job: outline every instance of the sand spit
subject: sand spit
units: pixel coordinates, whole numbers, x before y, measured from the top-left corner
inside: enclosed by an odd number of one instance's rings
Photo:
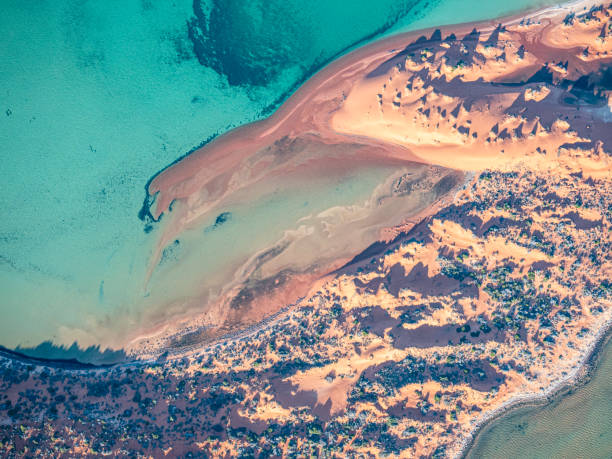
[[[309,271],[290,278],[308,290],[291,301],[274,287],[264,291],[256,311],[233,310],[236,316],[266,311],[261,321],[208,331],[229,313],[220,307],[208,322],[188,315],[134,350],[152,360],[95,371],[74,371],[36,366],[0,357],[0,448],[12,456],[97,455],[187,456],[358,457],[455,457],[463,454],[478,431],[489,420],[513,406],[552,396],[555,389],[584,375],[612,321],[612,186],[610,138],[611,7],[581,9],[573,16],[566,7],[475,29],[472,24],[449,38],[450,29],[401,42],[390,53],[388,41],[367,47],[365,60],[332,64],[305,85],[310,98],[293,98],[271,119],[238,132],[254,129],[253,142],[278,136],[364,146],[363,165],[386,161],[424,171],[417,182],[404,175],[391,183],[402,197],[438,189],[439,196],[381,232],[381,239],[349,260],[342,256],[329,263],[334,272],[311,279]],[[235,133],[174,169],[169,169],[152,182],[159,203],[179,202],[163,221],[170,236],[209,204],[295,170],[300,155],[232,178],[232,174],[265,150],[250,151],[246,142],[227,161],[212,147],[229,148]],[[304,170],[321,170],[327,159],[312,153]],[[340,151],[339,164],[351,157]]]
[[[606,116],[610,90],[604,84],[596,95],[584,96],[591,89],[583,77],[606,80],[606,67],[612,60],[609,38],[602,31],[603,20],[598,16],[591,20],[565,23],[570,11],[583,11],[594,2],[578,2],[506,20],[447,27],[395,36],[360,48],[330,64],[310,79],[268,119],[230,131],[158,174],[150,183],[148,192],[155,199],[149,211],[155,220],[175,202],[179,202],[168,215],[149,269],[154,274],[162,253],[182,233],[211,218],[245,195],[255,198],[284,177],[327,176],[330,180],[350,165],[363,170],[385,163],[400,168],[419,162],[465,172],[487,169],[512,170],[525,160],[537,168],[558,160],[564,168],[577,167],[588,178],[609,177],[610,132]],[[191,328],[218,326],[226,330],[238,325],[235,317],[228,316],[229,306],[260,296],[260,302],[240,311],[240,316],[254,322],[278,310],[279,304],[307,294],[309,282],[332,271],[351,255],[349,249],[335,253],[335,260],[314,259],[300,267],[288,265],[288,260],[306,259],[311,246],[286,251],[278,261],[267,261],[269,267],[248,267],[261,255],[281,250],[282,241],[267,247],[247,263],[235,269],[234,280],[224,285],[223,292],[212,296],[207,292],[196,293],[190,301],[158,309],[173,312],[146,319],[154,325],[153,341],[171,335],[191,321]],[[377,237],[389,238],[400,230],[387,230],[375,236],[371,221],[365,233],[353,242],[368,245]],[[327,144],[335,154],[321,154],[311,151],[297,151],[293,145]],[[406,222],[426,211],[423,205],[402,208]],[[331,248],[330,241],[315,235],[312,239]],[[562,47],[553,40],[557,35],[566,37]],[[435,195],[425,206],[433,204],[444,195]],[[194,321],[194,314],[205,309],[203,317]],[[179,317],[182,325],[168,327],[168,322],[176,322]],[[400,221],[385,226],[401,228]],[[570,37],[567,29],[580,31]],[[267,283],[253,283],[262,277]],[[130,344],[137,349],[142,343]]]
[[[340,109],[350,110],[345,101],[348,93],[356,93],[355,99],[365,99],[354,88],[355,82],[370,81],[373,71],[390,78],[380,67],[384,62],[386,71],[396,65],[403,65],[407,49],[411,47],[415,50],[439,45],[446,47],[442,39],[454,35],[458,41],[477,30],[477,35],[472,39],[492,47],[506,38],[498,34],[499,21],[494,20],[477,23],[448,26],[397,35],[362,47],[333,62],[316,74],[301,87],[269,118],[237,128],[207,144],[161,172],[151,180],[147,192],[156,198],[150,209],[151,215],[156,220],[176,199],[185,199],[204,190],[208,207],[233,188],[228,189],[230,181],[234,187],[246,187],[251,182],[243,180],[232,182],[231,177],[244,161],[260,149],[284,137],[294,138],[304,133],[313,132],[330,142],[336,141],[347,142],[346,132],[336,126],[342,122],[333,114]],[[534,41],[534,56],[510,57],[497,69],[490,69],[491,74],[483,73],[481,66],[439,69],[449,80],[459,76],[463,82],[483,78],[490,81],[500,80],[507,75],[512,75],[526,67],[534,67],[554,55],[555,50],[537,44],[538,35],[543,43],[547,43],[547,37],[558,31],[551,26],[573,11],[577,11],[599,4],[594,1],[578,1],[559,7],[545,9],[528,16],[522,15],[502,21],[507,28],[513,26],[520,38],[518,42],[519,48],[523,41]],[[384,136],[366,134],[366,141],[382,147],[385,153],[407,160],[415,159],[408,150],[390,144]],[[495,43],[478,39],[491,34],[495,35]],[[357,119],[369,119],[365,112],[354,113]],[[363,88],[370,100],[373,94],[368,88]],[[556,51],[562,58],[566,48]],[[536,21],[549,23],[538,28]],[[601,56],[594,59],[599,61],[611,58]],[[429,157],[420,159],[427,162],[435,162]],[[588,67],[579,70],[587,74]],[[361,135],[355,134],[360,141],[364,140]],[[397,60],[390,65],[389,59]],[[501,62],[495,57],[492,61]],[[532,20],[526,25],[525,20]]]
[[[268,143],[287,136],[299,136],[300,131],[315,132],[322,137],[336,141],[362,142],[381,147],[390,158],[414,160],[465,171],[497,170],[506,172],[541,168],[555,174],[581,174],[585,179],[609,181],[611,173],[612,140],[609,127],[610,88],[605,76],[612,59],[609,31],[609,10],[595,8],[585,13],[585,8],[595,6],[594,2],[578,2],[559,8],[551,8],[523,17],[497,23],[472,25],[391,38],[388,42],[373,44],[343,58],[318,74],[302,88],[270,119],[244,128],[257,143],[241,152],[246,155]],[[583,380],[586,362],[590,361],[609,325],[608,319],[605,325],[597,325],[591,342],[582,344],[582,351],[563,377],[554,377],[546,389],[514,393],[510,390],[502,403],[487,410],[483,416],[472,418],[465,434],[447,450],[450,455],[463,455],[476,434],[484,425],[516,406],[548,400],[567,386]],[[157,216],[169,200],[186,198],[189,194],[171,194],[176,184],[185,180],[184,169],[180,169],[176,177],[171,168],[153,180],[151,191],[167,198],[158,202]],[[206,160],[231,147],[234,137],[228,137],[197,152],[190,166],[205,164]],[[190,178],[191,193],[205,182]],[[387,235],[388,240],[402,231],[398,228]],[[405,231],[415,227],[411,222]]]

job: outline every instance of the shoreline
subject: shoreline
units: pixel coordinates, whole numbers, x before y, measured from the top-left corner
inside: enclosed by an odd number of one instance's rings
[[[463,429],[458,430],[448,448],[451,457],[466,457],[491,425],[503,417],[523,408],[544,406],[559,400],[590,381],[599,365],[604,350],[612,337],[612,315],[608,312],[595,321],[582,345],[577,348],[577,355],[571,362],[571,366],[551,365],[548,373],[551,383],[546,387],[539,384],[532,385],[533,391],[507,393],[508,398],[496,406],[492,404],[489,410],[461,425]],[[0,357],[32,365],[59,368],[63,371],[103,371],[111,367],[119,367],[119,370],[131,365],[148,365],[174,361],[192,355],[204,354],[221,345],[235,341],[244,341],[248,343],[252,336],[262,330],[270,329],[276,326],[277,321],[289,314],[301,303],[302,297],[296,301],[286,304],[277,311],[245,327],[237,328],[209,341],[205,340],[184,346],[154,346],[152,353],[132,354],[133,358],[113,365],[101,365],[89,364],[72,359],[48,359],[25,356],[0,347]],[[242,135],[251,130],[262,132],[256,142],[270,135],[274,137],[282,135],[293,122],[309,124],[301,120],[301,114],[309,108],[306,97],[320,90],[327,96],[326,91],[335,90],[360,76],[374,65],[398,53],[398,49],[388,50],[390,39],[398,39],[398,35],[372,44],[377,53],[364,49],[364,58],[343,67],[342,62],[335,65],[339,70],[327,69],[330,76],[316,74],[321,82],[314,81],[309,88],[307,81],[296,93],[301,95],[294,100],[294,105],[283,106],[269,118],[237,130],[220,140],[222,150],[226,150],[234,140],[240,141]],[[583,9],[596,2],[581,0],[562,5],[536,10],[530,15],[523,15],[507,21],[483,21],[478,24],[500,24],[507,25],[530,19],[561,18],[574,8]],[[427,214],[436,208],[451,205],[455,200],[458,190],[442,202],[435,202],[424,209]],[[406,37],[426,36],[423,31],[400,34],[404,44],[410,40]],[[176,320],[169,320],[163,327],[177,327],[178,332],[187,330]],[[458,35],[472,26],[465,24],[454,29]],[[329,126],[322,126],[323,132],[328,131],[333,135],[335,131]],[[434,29],[447,31],[454,26]],[[325,274],[322,278],[333,275],[333,271]],[[423,220],[427,217],[420,217],[416,223]],[[360,48],[354,55],[359,57]],[[199,318],[197,313],[190,317]],[[521,387],[516,383],[515,390]],[[187,158],[195,161],[199,158]]]
[[[566,4],[528,11],[494,19],[403,32],[375,41],[353,50],[333,61],[316,73],[299,88],[268,118],[244,125],[215,138],[208,143],[163,169],[149,180],[146,212],[155,220],[159,219],[173,200],[188,200],[194,194],[214,183],[214,195],[203,209],[197,208],[183,210],[183,214],[173,216],[173,220],[160,236],[153,254],[148,273],[150,275],[163,248],[193,219],[227,197],[226,185],[214,181],[240,165],[256,150],[300,129],[306,132],[313,130],[320,132],[322,136],[341,142],[356,139],[371,146],[378,146],[391,157],[400,150],[405,159],[427,164],[435,163],[413,153],[406,147],[380,142],[370,139],[359,139],[356,135],[337,132],[329,122],[330,103],[352,85],[355,79],[365,77],[370,71],[417,41],[424,39],[422,47],[437,30],[444,35],[455,34],[461,38],[475,29],[484,34],[492,32],[499,24],[510,25],[530,19],[555,18],[563,17],[572,11],[585,9],[599,3],[592,0],[578,0]],[[166,335],[168,330],[174,331],[179,321],[150,324],[149,330],[164,330],[159,335]],[[128,343],[138,343],[147,338],[146,333],[129,336]],[[205,313],[197,313],[189,318],[198,321]],[[312,117],[312,113],[319,113],[318,117]]]
[[[146,214],[154,221],[159,221],[167,211],[174,200],[185,198],[191,193],[185,190],[166,196],[167,192],[177,183],[185,180],[187,170],[194,168],[199,169],[206,168],[208,162],[215,153],[224,153],[228,155],[236,150],[253,149],[270,141],[281,137],[296,127],[288,124],[300,122],[304,111],[308,114],[314,107],[304,107],[317,94],[342,89],[344,83],[352,86],[351,82],[357,74],[367,74],[369,69],[387,60],[422,38],[426,39],[419,45],[424,46],[437,30],[443,35],[453,34],[459,37],[463,37],[475,29],[480,33],[490,33],[499,25],[512,25],[528,19],[557,17],[602,3],[596,0],[574,0],[563,4],[536,9],[529,9],[512,15],[477,21],[424,28],[390,35],[350,50],[329,63],[312,75],[267,117],[237,127],[210,139],[164,167],[151,176],[145,186],[146,193],[144,205],[140,212],[142,219]],[[240,159],[238,154],[234,159],[224,159],[223,163],[215,166],[225,167]],[[308,120],[301,122],[309,126],[322,123]],[[413,154],[411,159],[423,163],[423,159]],[[336,133],[336,136],[347,138],[352,137],[345,134]],[[333,131],[330,126],[325,126],[327,131]]]
[[[437,29],[445,33],[455,33],[459,36],[469,33],[474,27],[485,33],[495,28],[500,24],[509,25],[529,19],[544,17],[554,17],[566,14],[573,10],[583,10],[592,5],[597,5],[601,3],[593,0],[575,0],[558,5],[530,9],[508,16],[460,24],[454,24],[396,33],[348,51],[314,74],[299,88],[272,114],[267,118],[239,127],[213,139],[170,164],[160,171],[146,183],[149,185],[171,167],[184,161],[188,163],[194,160],[200,151],[209,147],[213,147],[219,143],[230,143],[246,131],[253,129],[265,130],[259,137],[264,137],[271,131],[275,131],[288,119],[297,116],[296,112],[314,91],[326,86],[337,76],[341,84],[355,75],[339,75],[349,71],[359,73],[366,72],[368,68],[395,55],[414,40],[424,37],[425,39]],[[152,324],[145,333],[140,333],[125,341],[129,344],[164,334],[164,330],[178,326],[176,321],[171,320],[163,323]],[[156,193],[149,196],[152,205],[156,204],[159,198]],[[221,145],[223,150],[229,145]],[[185,317],[181,317],[180,322],[184,322]],[[354,70],[355,65],[360,69]],[[192,319],[200,315],[196,314]],[[339,85],[335,82],[334,87]]]
[[[463,438],[458,440],[458,452],[451,457],[466,459],[469,453],[476,444],[483,433],[497,421],[523,408],[532,408],[545,406],[555,402],[570,394],[575,390],[584,386],[590,381],[599,364],[602,352],[612,339],[612,316],[610,316],[595,334],[592,341],[585,351],[582,358],[577,362],[574,370],[565,378],[557,382],[542,392],[517,394],[501,405],[490,412],[486,413],[472,424],[472,428]]]
[[[31,447],[44,456],[59,448],[72,454],[119,454],[127,449],[177,455],[290,454],[303,451],[357,455],[465,458],[516,450],[516,423],[526,426],[526,449],[584,452],[584,444],[597,443],[607,418],[606,397],[595,391],[607,377],[612,337],[612,267],[609,260],[612,197],[608,69],[612,64],[611,3],[588,9],[593,0],[577,0],[473,27],[465,24],[402,34],[402,45],[392,49],[389,38],[359,49],[325,68],[268,118],[230,131],[150,181],[152,213],[159,216],[170,199],[169,216],[150,242],[202,228],[206,243],[186,233],[181,252],[153,278],[147,310],[119,328],[121,313],[109,315],[100,332],[80,339],[106,342],[106,348],[39,346],[30,354],[0,346],[0,365],[7,394],[0,401],[0,423],[9,433],[0,445],[25,454]],[[322,183],[314,197],[323,209],[319,220],[290,213],[269,214],[258,202],[278,176],[281,186],[297,193]],[[354,178],[361,194],[365,185],[377,185],[364,204],[345,210],[332,199],[326,183],[341,176],[344,169],[369,171]],[[208,232],[229,219],[235,224],[215,240]],[[259,226],[237,217],[244,206]],[[587,75],[592,90],[574,93]],[[257,237],[262,229],[275,228],[270,240]],[[368,170],[383,163],[387,177]],[[219,285],[223,294],[198,295]],[[278,232],[304,220],[299,230]],[[541,446],[542,434],[555,434]],[[544,431],[533,428],[545,418]],[[193,258],[180,258],[193,247]],[[61,337],[77,336],[72,329]]]

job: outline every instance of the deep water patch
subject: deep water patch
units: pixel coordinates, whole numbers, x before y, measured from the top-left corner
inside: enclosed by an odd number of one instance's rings
[[[366,39],[383,32],[411,13],[417,18],[418,10],[426,10],[433,2],[417,0],[382,0],[376,3],[362,0],[351,2],[350,6],[341,0],[324,1],[316,0],[309,3],[307,8],[297,0],[280,0],[243,2],[239,0],[193,0],[194,17],[188,21],[188,34],[199,62],[225,76],[230,85],[245,86],[265,86],[280,78],[302,78],[331,59],[343,50]]]

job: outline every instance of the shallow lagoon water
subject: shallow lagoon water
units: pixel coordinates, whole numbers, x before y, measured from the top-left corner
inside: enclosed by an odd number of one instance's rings
[[[548,406],[541,406],[517,410],[495,422],[479,435],[477,442],[467,457],[475,458],[612,458],[612,372],[612,341],[609,341],[602,353],[601,358],[592,378],[585,386],[579,387],[571,394],[564,396]]]
[[[75,341],[84,346],[98,343],[95,331],[103,327],[111,329],[125,316],[140,317],[136,308],[155,308],[145,285],[147,267],[159,227],[145,233],[145,226],[137,217],[149,177],[209,137],[266,115],[312,72],[348,48],[386,33],[419,27],[502,15],[533,5],[542,5],[541,1],[508,4],[473,2],[474,8],[463,6],[457,15],[457,1],[386,1],[373,9],[371,2],[353,2],[349,12],[344,1],[318,2],[305,12],[301,2],[279,2],[275,15],[256,2],[213,1],[201,5],[210,30],[238,30],[230,44],[216,36],[201,46],[211,54],[208,61],[194,53],[187,23],[195,17],[192,1],[177,1],[169,5],[145,0],[124,2],[82,2],[78,1],[4,2],[2,15],[3,45],[0,50],[1,84],[2,190],[0,204],[4,214],[0,228],[0,345],[31,347],[48,340],[65,346]],[[262,61],[276,70],[263,80],[235,81],[236,72],[257,68]],[[223,59],[229,50],[236,55],[226,63]],[[280,38],[271,26],[285,32]]]
[[[336,245],[329,247],[328,240],[334,236],[333,226],[338,213],[350,214],[349,218],[360,219],[372,212],[371,196],[384,194],[380,185],[403,171],[395,165],[382,165],[365,170],[361,167],[348,168],[339,175],[312,177],[305,181],[295,176],[275,180],[274,185],[253,186],[235,195],[230,203],[215,210],[204,220],[181,232],[180,238],[166,246],[147,286],[147,293],[154,302],[174,303],[181,298],[194,297],[201,303],[206,299],[214,299],[225,290],[250,277],[255,270],[258,278],[272,277],[281,271],[306,272],[320,261],[334,255],[346,255],[349,248]],[[355,224],[351,235],[343,235],[347,244],[364,230]],[[266,261],[258,261],[257,255],[276,253],[264,257]],[[346,230],[347,221],[337,225]]]

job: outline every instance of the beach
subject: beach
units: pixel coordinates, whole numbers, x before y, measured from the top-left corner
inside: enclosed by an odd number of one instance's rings
[[[586,347],[581,358],[575,365],[574,371],[567,376],[561,379],[546,389],[536,393],[517,394],[499,407],[473,422],[473,429],[463,438],[458,442],[459,446],[455,457],[470,457],[470,451],[474,446],[482,432],[498,420],[521,408],[543,406],[561,398],[587,383],[596,369],[602,351],[610,341],[611,333],[612,318],[608,318],[595,334],[590,345]]]
[[[5,262],[1,278],[6,294],[2,305],[7,324],[1,344],[33,353],[44,341],[61,348],[77,343],[82,349],[97,346],[116,350],[139,336],[161,328],[169,316],[185,313],[185,298],[168,287],[177,279],[159,280],[159,290],[148,290],[152,268],[165,248],[169,259],[180,256],[180,247],[173,247],[163,221],[153,226],[136,219],[144,197],[142,190],[153,173],[170,164],[197,145],[236,126],[263,117],[272,102],[285,99],[306,76],[292,83],[289,73],[269,87],[253,89],[223,86],[223,76],[201,67],[188,48],[193,44],[180,34],[193,7],[191,2],[180,2],[173,7],[148,9],[134,1],[119,15],[104,16],[104,7],[83,7],[74,12],[61,4],[41,11],[38,16],[11,4],[9,18],[14,17],[10,50],[20,50],[19,38],[28,44],[27,52],[6,54],[6,64],[17,81],[7,98],[6,133],[9,141],[6,167],[15,183],[7,184],[4,205],[10,216],[3,225]],[[305,83],[303,94],[315,94],[317,85],[345,65],[323,66],[321,76]],[[427,18],[427,7],[419,4],[412,9],[400,27],[408,27],[412,18]],[[176,280],[187,295],[197,296],[195,276]],[[331,40],[325,43],[325,56],[346,54],[346,45],[334,49]],[[380,46],[382,54],[405,44],[401,38]],[[444,4],[436,5],[436,15],[446,23],[449,19]],[[64,126],[73,126],[70,135],[61,135]],[[32,29],[39,30],[32,40],[26,39]],[[291,103],[278,113],[289,114]],[[70,181],[63,180],[66,173],[76,178]],[[124,40],[125,29],[134,35]],[[150,51],[138,53],[137,45]],[[379,30],[370,25],[364,31]],[[423,32],[429,37],[435,28]],[[56,56],[50,62],[42,56]],[[18,72],[24,68],[25,81]],[[91,107],[83,117],[83,107]],[[42,88],[31,93],[30,88]],[[42,315],[44,320],[32,320]]]
[[[388,161],[397,166],[410,161],[466,171],[495,167],[504,167],[523,158],[525,150],[540,148],[551,151],[568,142],[576,142],[576,136],[554,125],[550,129],[558,129],[561,135],[528,137],[525,143],[506,144],[493,153],[490,142],[476,142],[454,132],[430,141],[400,140],[396,131],[410,129],[414,136],[430,136],[429,131],[413,123],[406,124],[405,115],[385,114],[383,120],[372,123],[364,114],[376,110],[371,101],[372,94],[380,90],[384,76],[377,79],[367,76],[409,44],[424,40],[417,46],[426,47],[428,38],[432,44],[451,33],[459,37],[466,36],[476,30],[484,36],[496,30],[500,23],[510,26],[529,21],[535,24],[542,20],[559,21],[571,11],[581,11],[591,6],[594,2],[575,2],[559,7],[551,7],[532,13],[503,19],[400,34],[359,48],[335,61],[317,73],[305,83],[269,118],[241,127],[213,140],[155,176],[148,184],[149,199],[143,209],[154,221],[173,203],[178,207],[168,216],[149,265],[148,278],[154,271],[163,251],[185,231],[200,226],[203,219],[212,219],[223,210],[225,203],[232,203],[248,192],[251,197],[258,195],[257,187],[264,182],[268,188],[284,174],[292,173],[296,167],[292,159],[283,164],[269,158],[269,148],[277,149],[282,139],[300,138],[302,132],[307,133],[305,139],[332,145],[361,145],[358,156],[353,156],[353,164],[359,158],[362,168]],[[319,176],[324,175],[333,181],[333,175],[344,170],[347,159],[335,158],[331,155],[313,155],[304,169],[305,158],[299,158],[302,176],[319,167],[326,172],[314,172]],[[239,282],[218,298],[206,299],[195,293],[197,308],[203,303],[209,303],[202,324],[223,321],[227,304],[239,290]],[[465,113],[466,123],[474,123],[472,129],[488,129],[500,114],[472,119],[471,113]],[[311,279],[323,276],[349,260],[345,251],[343,256],[325,267],[319,266]],[[255,313],[254,321],[278,308],[278,300],[273,296],[256,307],[263,313]],[[537,61],[518,60],[503,72],[512,73],[533,67]],[[195,307],[187,302],[177,314],[183,324],[186,317],[199,322],[187,311]],[[307,281],[291,296],[283,299],[290,303],[307,292]],[[153,328],[165,327],[164,335],[180,327],[156,323]],[[369,240],[360,242],[366,247],[377,235],[370,232]],[[522,128],[516,115],[516,121],[506,129]],[[504,100],[512,100],[516,95],[509,91]],[[541,129],[540,125],[531,123],[528,130]],[[589,173],[606,175],[606,168]],[[272,163],[269,173],[264,166],[253,166]],[[454,102],[446,102],[449,113]],[[311,132],[316,132],[316,140],[309,137]],[[253,269],[242,266],[240,272]],[[350,87],[352,96],[346,99]],[[408,212],[403,218],[411,218]]]
[[[483,431],[519,407],[539,406],[563,396],[588,379],[611,333],[612,299],[610,248],[612,244],[612,151],[610,69],[612,61],[611,8],[591,2],[576,2],[512,17],[401,34],[355,49],[314,74],[268,118],[221,134],[150,178],[141,211],[151,251],[142,269],[144,308],[108,334],[114,316],[109,312],[91,343],[96,367],[80,361],[76,344],[69,360],[50,353],[50,360],[28,358],[20,349],[0,351],[0,447],[13,454],[120,454],[135,450],[147,455],[267,456],[330,455],[467,457]],[[104,361],[105,344],[120,347],[122,363]],[[99,287],[100,302],[107,299],[105,283]]]

